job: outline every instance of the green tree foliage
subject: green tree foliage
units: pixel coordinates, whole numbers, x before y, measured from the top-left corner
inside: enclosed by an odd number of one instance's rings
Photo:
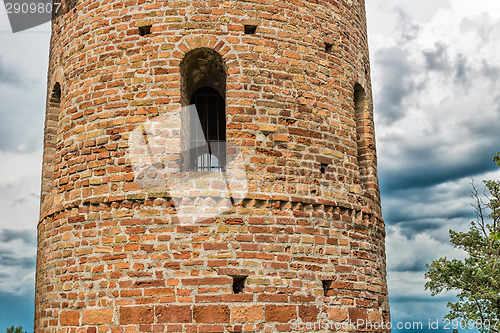
[[[463,249],[468,255],[464,260],[441,258],[427,265],[428,271],[424,276],[429,280],[424,287],[430,291],[433,296],[443,291],[454,290],[458,291],[457,301],[447,303],[451,311],[445,317],[450,320],[457,319],[479,322],[484,324],[476,326],[481,332],[500,332],[500,185],[500,181],[484,181],[486,189],[484,195],[479,194],[477,189],[473,184],[473,194],[476,219],[471,224],[470,229],[466,232],[449,231],[451,243],[457,248]],[[500,153],[493,159],[500,167]],[[483,325],[490,322],[492,325]]]
[[[26,333],[26,332],[22,330],[22,326],[18,326],[18,327],[11,326],[10,328],[6,328],[6,333]]]

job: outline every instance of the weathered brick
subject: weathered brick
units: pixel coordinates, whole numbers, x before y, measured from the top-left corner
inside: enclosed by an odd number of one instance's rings
[[[341,322],[347,319],[348,318],[348,314],[346,310],[337,308],[332,308],[328,310],[329,314],[329,319],[337,322]]]
[[[357,320],[361,320],[364,322],[366,322],[368,318],[367,315],[367,309],[351,308],[348,310],[349,316],[349,320],[353,322],[356,322]]]
[[[113,319],[113,312],[114,312],[113,308],[96,308],[92,309],[83,309],[82,318],[82,325],[93,325],[110,324]]]
[[[211,305],[203,306],[195,305],[193,308],[193,318],[196,322],[201,323],[230,323],[230,308],[226,305]]]
[[[152,306],[137,306],[125,307],[123,306],[119,308],[120,318],[120,324],[124,325],[127,324],[139,324],[152,323],[154,320],[154,310]]]
[[[320,311],[320,310],[317,306],[299,305],[298,308],[298,312],[300,319],[304,322],[316,322],[318,319],[318,315]]]
[[[252,305],[250,306],[233,306],[231,309],[231,321],[237,323],[246,323],[257,322],[263,320],[263,316],[264,312],[263,310],[263,306],[259,305]]]
[[[163,323],[190,323],[192,320],[192,313],[191,306],[187,305],[172,305],[168,306],[155,306],[155,313],[158,322]]]
[[[67,326],[79,326],[80,315],[80,311],[62,311],[59,318],[60,325]]]
[[[293,319],[297,319],[297,311],[296,306],[280,305],[265,305],[265,321],[270,322],[287,323]]]

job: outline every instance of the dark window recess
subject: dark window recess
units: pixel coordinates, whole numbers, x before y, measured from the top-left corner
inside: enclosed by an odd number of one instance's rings
[[[226,127],[225,102],[223,98],[216,89],[209,87],[202,87],[195,92],[191,98],[191,104],[195,104],[203,133],[197,133],[195,121],[191,123],[191,144],[193,148],[190,149],[190,169],[198,171],[225,171],[226,161]]]
[[[147,26],[142,26],[138,28],[139,30],[140,37],[141,36],[143,36],[151,34],[151,29],[152,25],[145,25]]]
[[[325,163],[321,163],[320,170],[322,174],[325,174],[328,166],[329,165]]]
[[[322,285],[324,293],[324,296],[331,296],[331,292],[332,288],[331,287],[333,280],[322,280]]]
[[[368,147],[364,138],[366,127],[365,118],[364,116],[366,108],[366,99],[364,90],[360,84],[356,83],[354,87],[354,116],[356,123],[357,152],[357,159],[358,169],[361,177],[366,172],[367,160],[366,152]]]
[[[327,52],[331,52],[333,47],[333,44],[329,43],[325,43],[325,51]]]
[[[360,84],[356,83],[354,89],[354,102],[355,110],[356,114],[361,114],[364,110],[365,98],[365,94],[364,90]]]
[[[61,88],[59,83],[57,82],[56,82],[53,88],[50,98],[49,106],[58,108],[60,107],[61,93]]]
[[[243,293],[243,291],[245,287],[245,283],[247,276],[234,276],[233,279],[233,285],[232,287],[235,294]]]
[[[255,34],[256,32],[257,26],[255,25],[244,25],[244,30],[245,34]]]

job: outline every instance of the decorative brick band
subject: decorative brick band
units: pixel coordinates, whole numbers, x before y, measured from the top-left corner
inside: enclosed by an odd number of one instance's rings
[[[67,301],[58,323],[62,326],[112,326],[135,325],[167,329],[164,323],[179,325],[177,331],[198,327],[213,330],[234,329],[241,324],[250,325],[253,331],[260,331],[267,327],[289,332],[292,318],[312,323],[324,319],[342,323],[387,318],[388,310],[387,300],[376,295],[386,292],[380,254],[384,252],[384,223],[371,214],[349,208],[309,202],[249,199],[226,216],[190,226],[181,226],[164,216],[176,216],[169,198],[159,194],[147,199],[137,197],[88,200],[80,206],[68,206],[54,216],[47,216],[39,225],[39,248],[52,248],[39,254],[39,277],[47,276],[37,288],[43,292],[41,307],[55,315],[60,305],[49,301],[53,295],[63,296]],[[235,295],[231,287],[234,276],[246,276],[244,292]],[[104,303],[110,308],[91,308]],[[326,290],[323,284],[324,280],[331,281]],[[160,214],[160,207],[169,213]]]

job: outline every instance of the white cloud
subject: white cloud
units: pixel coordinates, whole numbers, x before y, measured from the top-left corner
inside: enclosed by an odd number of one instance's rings
[[[1,214],[0,224],[1,228],[6,228],[20,230],[34,228],[38,219],[40,186],[41,178],[41,151],[36,151],[32,153],[19,154],[0,151],[0,210]]]
[[[389,37],[394,34],[398,21],[403,19],[413,21],[427,21],[433,17],[438,10],[445,8],[449,8],[449,0],[421,0],[417,1],[399,0],[371,0],[366,2],[368,17],[368,26],[370,34],[370,38],[376,34],[382,37]]]
[[[412,274],[416,271],[418,276],[422,276],[425,271],[424,265],[433,261],[446,254],[450,257],[460,259],[464,258],[464,252],[454,248],[449,242],[443,243],[442,241],[432,238],[429,234],[421,232],[411,236],[404,235],[398,226],[388,226],[387,231],[387,243],[388,271],[398,271],[402,273]],[[398,295],[404,294],[408,296],[407,292],[415,292],[414,288],[410,290],[400,289],[397,287],[400,283],[390,286],[392,290],[396,291]]]
[[[11,294],[19,296],[26,295],[31,292],[32,292],[35,279],[35,270],[36,244],[32,243],[26,243],[21,240],[17,239],[12,241],[0,243],[0,293],[5,294]]]
[[[2,120],[0,124],[0,150],[31,152],[41,148],[41,139],[43,135],[43,121],[45,112],[46,84],[47,80],[48,50],[50,35],[50,25],[46,24],[27,31],[13,34],[11,32],[4,6],[0,5],[0,67],[0,116]]]
[[[36,230],[39,214],[39,202],[41,167],[41,151],[36,151],[32,153],[16,153],[0,151],[0,259],[0,293],[22,295],[32,292],[34,280],[36,245]]]

